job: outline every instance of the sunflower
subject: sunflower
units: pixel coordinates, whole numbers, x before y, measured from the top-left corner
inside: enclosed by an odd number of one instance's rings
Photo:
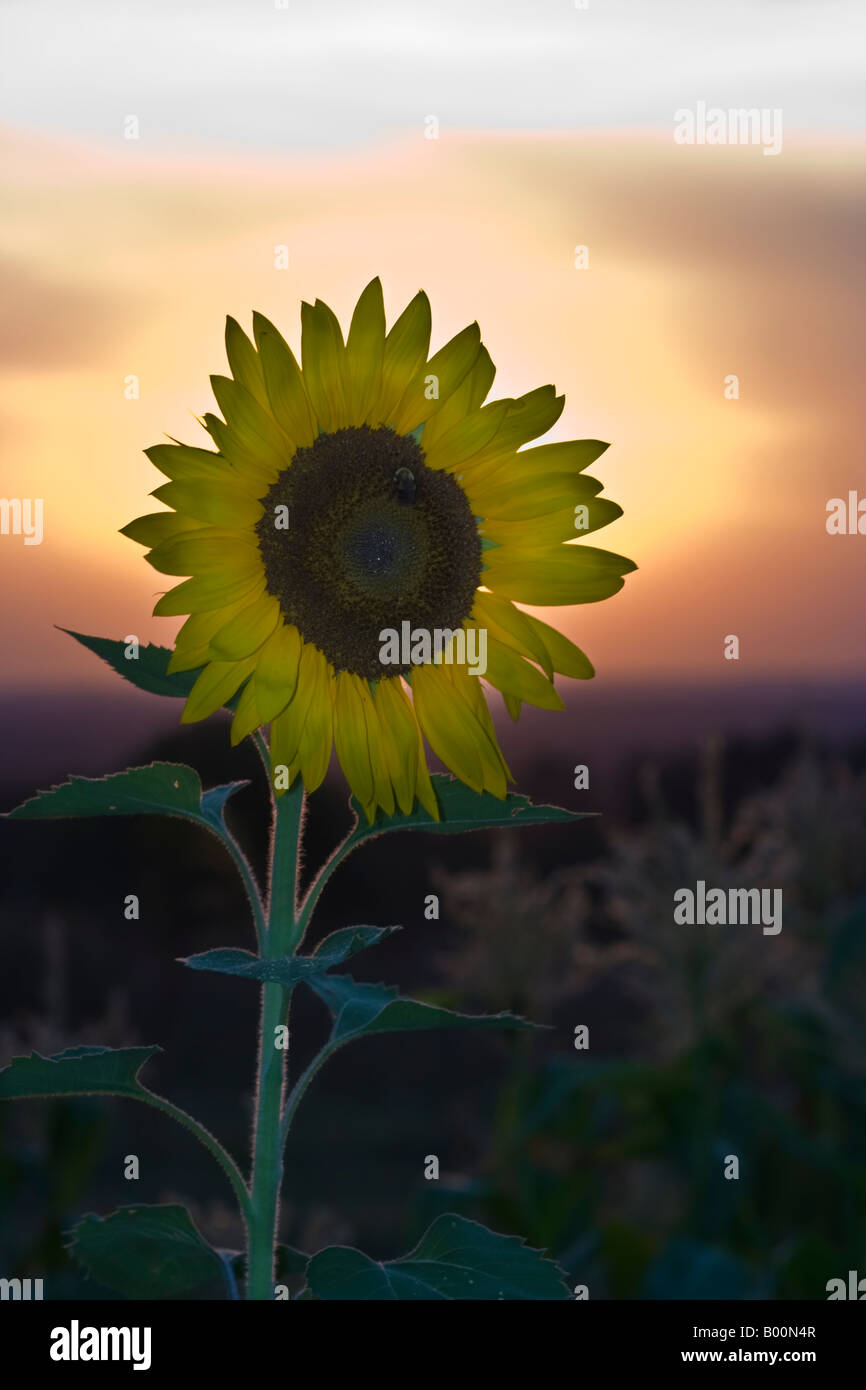
[[[622,514],[584,471],[608,445],[590,439],[522,448],[554,425],[565,403],[552,386],[484,404],[496,371],[474,322],[429,358],[430,304],[420,291],[387,332],[379,278],[362,291],[345,342],[337,318],[325,303],[302,304],[301,366],[273,324],[254,313],[252,342],[230,317],[225,342],[231,375],[210,377],[222,418],[207,413],[202,420],[216,451],[171,441],[144,451],[168,480],[151,494],[169,508],[134,520],[122,533],[150,549],[146,559],[160,574],[187,577],[157,601],[155,615],[185,617],[168,670],[201,670],[185,703],[184,722],[198,721],[234,699],[233,744],[269,723],[274,788],[280,794],[300,776],[309,791],[323,782],[333,748],[366,817],[412,811],[416,800],[439,818],[422,741],[466,785],[504,799],[510,777],[481,685],[482,661],[470,667],[463,652],[484,652],[483,679],[500,692],[514,720],[524,702],[547,709],[563,709],[553,673],[584,679],[594,674],[589,660],[569,639],[514,603],[547,606],[599,601],[619,591],[632,561],[574,541]]]

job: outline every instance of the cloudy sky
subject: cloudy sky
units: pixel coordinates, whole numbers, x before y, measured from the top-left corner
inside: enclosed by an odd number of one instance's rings
[[[5,120],[24,127],[114,139],[123,114],[137,114],[148,139],[175,146],[203,141],[292,149],[355,145],[415,126],[429,113],[451,129],[566,130],[618,127],[669,128],[674,110],[704,99],[709,105],[782,108],[789,130],[862,131],[866,8],[854,0],[586,0],[426,0],[113,0],[4,0],[0,86]]]
[[[0,336],[3,496],[45,498],[45,541],[37,548],[0,536],[0,586],[15,597],[4,618],[4,683],[16,689],[110,679],[53,626],[169,642],[177,623],[151,618],[155,577],[117,528],[153,506],[146,495],[161,481],[141,451],[168,434],[208,446],[193,416],[211,408],[208,373],[224,371],[224,316],[263,311],[297,347],[300,299],[325,298],[345,323],[366,281],[380,273],[391,320],[421,285],[433,302],[434,348],[475,318],[498,367],[494,395],[515,395],[551,381],[566,395],[566,410],[550,438],[595,437],[612,441],[595,471],[626,515],[597,539],[641,566],[613,601],[552,614],[592,656],[602,680],[800,678],[863,673],[864,538],[826,535],[826,501],[864,482],[862,412],[866,139],[856,68],[862,67],[863,7],[840,3],[668,4],[475,3],[395,4],[105,3],[0,2],[0,175],[6,194],[0,233],[0,287],[8,312]],[[778,159],[751,147],[677,146],[672,137],[674,110],[698,104],[783,108],[785,139]],[[742,637],[737,669],[721,657],[726,633]],[[127,116],[139,117],[140,139],[123,138]],[[129,374],[140,378],[139,400],[123,396]],[[725,398],[726,376],[739,377],[739,400]],[[274,246],[288,246],[288,269],[275,268]],[[441,122],[437,141],[423,135],[427,115]],[[575,246],[588,247],[588,267],[575,269]]]

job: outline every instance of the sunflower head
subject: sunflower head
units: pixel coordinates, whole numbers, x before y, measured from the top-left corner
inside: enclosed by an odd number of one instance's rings
[[[514,605],[577,605],[617,593],[633,562],[579,541],[622,514],[584,471],[608,446],[592,439],[521,448],[554,425],[565,403],[549,385],[517,398],[485,403],[495,370],[474,323],[429,357],[430,307],[421,291],[387,332],[379,279],[362,292],[345,341],[336,317],[323,302],[302,306],[301,364],[272,323],[255,313],[252,342],[231,317],[225,334],[230,375],[210,378],[221,414],[203,417],[213,450],[171,442],[146,451],[168,480],[152,494],[169,508],[137,519],[123,533],[148,548],[148,562],[161,573],[185,578],[155,604],[158,615],[184,615],[169,670],[201,669],[183,711],[184,721],[200,720],[237,695],[232,742],[269,723],[274,786],[279,795],[300,775],[310,791],[322,782],[334,747],[350,786],[371,822],[378,810],[411,812],[417,798],[436,819],[439,811],[426,764],[424,741],[453,773],[472,788],[504,798],[509,776],[480,681],[499,690],[515,720],[523,702],[561,710],[553,673],[586,679],[594,673],[584,653],[555,629]]]

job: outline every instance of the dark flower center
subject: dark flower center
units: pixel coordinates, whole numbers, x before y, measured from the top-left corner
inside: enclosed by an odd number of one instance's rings
[[[422,449],[413,437],[399,435],[387,427],[359,426],[320,435],[310,447],[300,449],[263,498],[265,512],[256,527],[269,593],[278,599],[286,621],[297,626],[303,637],[321,650],[337,671],[344,669],[369,679],[405,674],[411,667],[381,664],[382,632],[408,621],[414,630],[458,629],[470,613],[481,575],[481,543],[467,498],[453,476],[426,466]]]

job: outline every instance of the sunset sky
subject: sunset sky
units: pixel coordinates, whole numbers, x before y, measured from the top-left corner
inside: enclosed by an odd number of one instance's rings
[[[53,627],[170,642],[178,622],[150,617],[160,581],[117,528],[155,506],[146,495],[163,480],[141,452],[167,435],[209,446],[194,416],[213,408],[207,376],[226,369],[222,336],[227,313],[248,327],[253,308],[274,320],[297,350],[301,299],[326,299],[345,325],[361,288],[379,273],[390,320],[422,286],[433,304],[434,348],[475,318],[498,369],[492,395],[515,395],[553,381],[567,403],[550,439],[602,437],[612,446],[592,470],[626,515],[594,539],[639,563],[622,593],[606,603],[552,613],[609,680],[727,677],[723,638],[740,636],[738,679],[862,674],[866,536],[828,536],[826,502],[866,486],[862,441],[866,124],[855,59],[862,28],[853,5],[550,4],[312,5],[43,3],[12,1],[0,9],[3,32],[0,269],[7,312],[1,341],[2,496],[44,498],[44,543],[0,535],[5,687],[103,684],[110,676]],[[773,158],[756,146],[677,145],[673,113],[700,103],[782,109],[784,148]],[[727,375],[738,375],[740,399],[725,399]],[[139,377],[140,399],[125,399],[124,380]],[[274,248],[288,246],[288,269],[275,269]],[[129,115],[139,119],[139,139],[123,138]],[[589,267],[574,268],[577,245],[588,247]],[[439,139],[424,138],[429,116],[438,118]]]

